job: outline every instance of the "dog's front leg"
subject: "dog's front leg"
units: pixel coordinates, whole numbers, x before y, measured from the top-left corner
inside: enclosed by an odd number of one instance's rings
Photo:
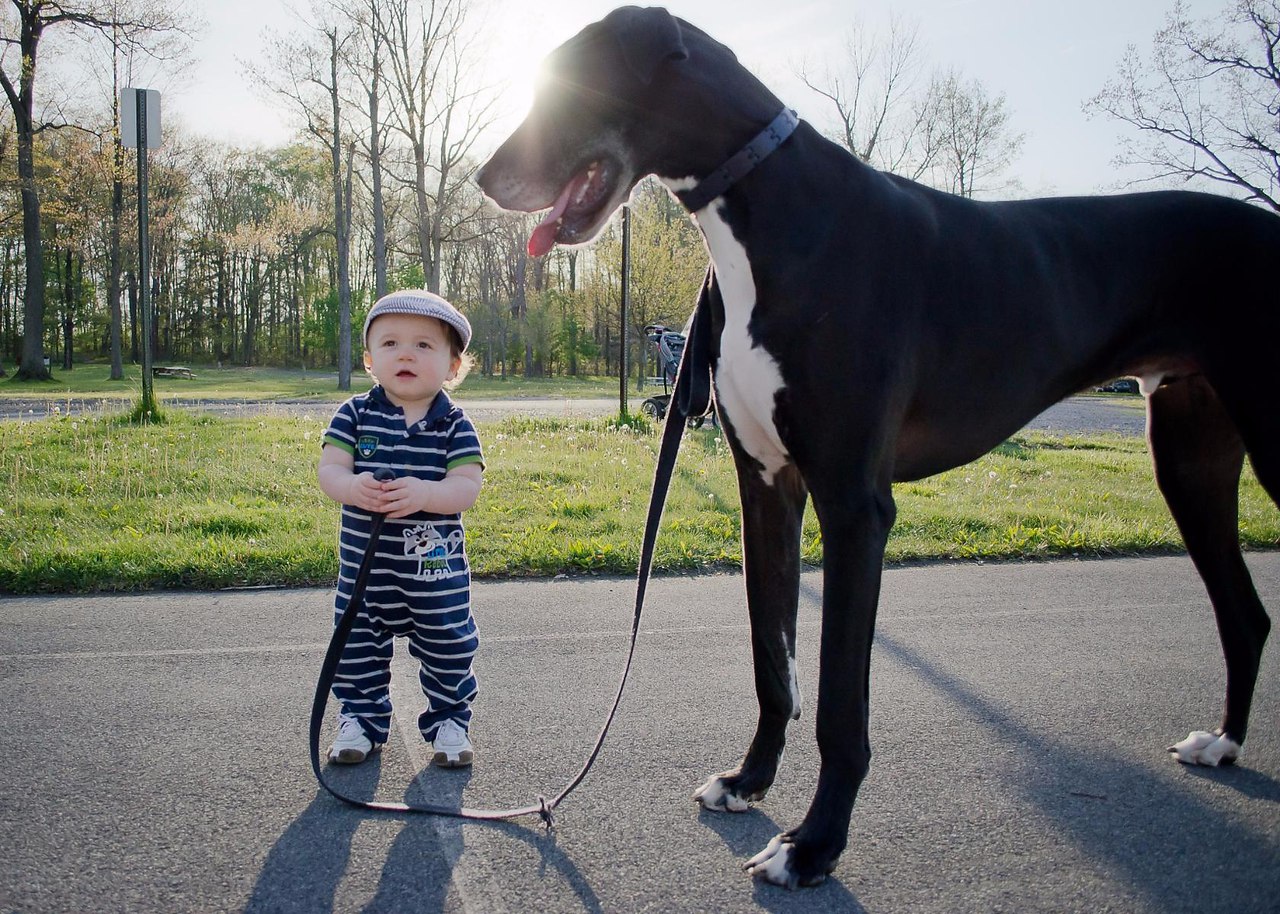
[[[816,735],[822,763],[815,796],[802,825],[773,839],[765,849],[745,865],[751,874],[785,887],[819,884],[833,870],[847,842],[849,824],[856,793],[868,770],[870,758],[868,730],[869,666],[884,549],[896,512],[887,482],[882,490],[822,499],[816,486],[813,493],[824,542],[824,588]]]
[[[755,461],[739,456],[737,462],[743,515],[742,526],[745,578],[759,716],[756,734],[739,768],[712,776],[695,794],[695,799],[707,809],[741,812],[766,795],[776,775],[784,747],[787,723],[800,715],[800,699],[795,661],[796,627],[800,562],[800,538],[807,492],[796,468],[787,466],[765,482]]]

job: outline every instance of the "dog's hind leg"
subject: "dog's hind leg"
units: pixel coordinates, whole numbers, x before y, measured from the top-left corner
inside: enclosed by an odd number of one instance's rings
[[[694,795],[704,808],[737,812],[746,810],[751,802],[762,799],[774,781],[785,744],[786,725],[801,712],[795,659],[796,631],[800,561],[800,536],[807,493],[799,473],[790,465],[775,473],[770,484],[764,481],[754,460],[739,453],[737,461],[741,499],[744,568],[759,716],[756,733],[739,768],[712,776]]]
[[[1238,527],[1238,488],[1246,446],[1216,391],[1201,374],[1169,382],[1147,397],[1148,435],[1157,481],[1182,534],[1188,552],[1204,582],[1215,612],[1226,664],[1227,684],[1224,712],[1220,727],[1214,732],[1196,731],[1170,748],[1180,762],[1213,765],[1235,761],[1245,736],[1262,650],[1271,626],[1240,551]]]

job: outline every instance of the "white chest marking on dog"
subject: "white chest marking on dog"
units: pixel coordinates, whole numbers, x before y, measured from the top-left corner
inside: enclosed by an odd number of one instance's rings
[[[780,438],[773,418],[776,394],[784,386],[777,361],[763,349],[754,344],[747,329],[756,301],[756,286],[747,254],[719,213],[715,202],[694,215],[714,264],[725,306],[725,323],[720,342],[720,358],[716,375],[717,401],[728,417],[743,448],[763,466],[762,477],[771,486],[776,473],[790,461],[790,455]],[[691,179],[661,179],[672,191],[689,189],[697,183]]]

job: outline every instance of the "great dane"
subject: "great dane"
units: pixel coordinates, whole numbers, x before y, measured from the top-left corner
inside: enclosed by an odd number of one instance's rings
[[[812,498],[824,541],[822,633],[816,731],[822,763],[815,796],[801,825],[777,837],[746,866],[754,875],[787,887],[822,882],[844,849],[855,795],[869,767],[869,667],[884,549],[896,512],[890,484],[927,476],[975,460],[1056,401],[1108,378],[1136,375],[1146,399],[1148,438],[1159,484],[1212,600],[1228,670],[1224,715],[1214,732],[1196,731],[1171,749],[1183,763],[1212,765],[1235,760],[1244,741],[1260,656],[1271,625],[1238,548],[1237,490],[1246,452],[1269,496],[1280,499],[1280,430],[1271,401],[1280,324],[1275,268],[1280,262],[1280,217],[1216,195],[1172,192],[983,203],[960,198],[872,169],[801,122],[719,42],[664,10],[626,7],[583,29],[549,56],[532,110],[476,177],[485,193],[503,208],[529,212],[551,209],[528,242],[531,254],[592,240],[642,176],[655,173],[691,212],[712,259],[716,285],[712,352],[715,399],[736,464],[742,505],[744,565],[759,711],[757,731],[739,767],[712,777],[695,795],[706,808],[736,811],[763,797],[775,779],[789,722],[801,712],[795,658],[800,532],[806,497]]]

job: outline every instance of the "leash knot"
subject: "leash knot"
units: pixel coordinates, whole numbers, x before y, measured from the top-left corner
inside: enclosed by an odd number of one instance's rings
[[[552,813],[552,807],[544,795],[539,794],[537,797],[539,808],[538,813],[548,833],[554,831],[554,817]]]

